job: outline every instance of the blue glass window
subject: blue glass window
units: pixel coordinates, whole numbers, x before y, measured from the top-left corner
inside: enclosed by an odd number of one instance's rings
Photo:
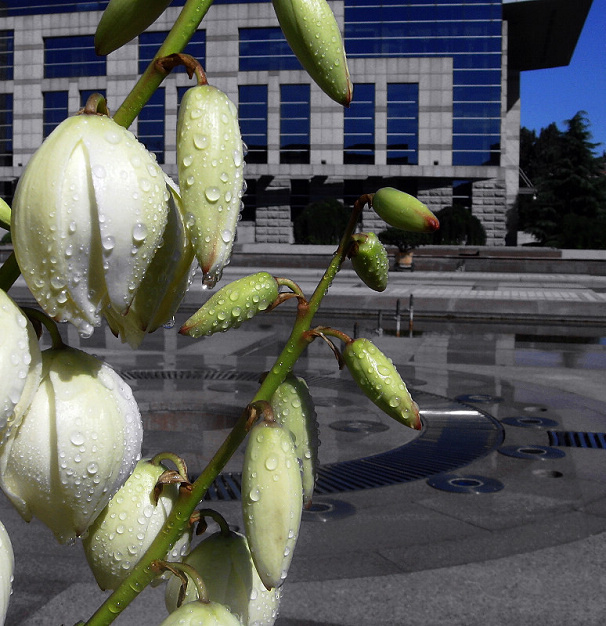
[[[68,117],[68,91],[43,92],[43,137],[46,138],[56,127],[60,123]]]
[[[302,69],[300,64],[290,48],[279,26],[268,28],[239,28],[239,70],[244,71],[264,71],[293,69],[298,70]]]
[[[248,147],[246,161],[250,163],[267,163],[268,133],[268,90],[267,85],[240,85],[239,90],[239,101],[238,112],[243,141]]]
[[[453,165],[494,163],[498,155],[500,141],[499,128],[495,128],[495,121],[500,119],[501,96],[502,0],[466,0],[459,2],[427,0],[415,0],[409,3],[402,0],[382,0],[377,4],[368,0],[345,0],[345,47],[349,57],[448,57],[453,59],[453,144],[457,146],[453,154]],[[396,128],[406,124],[393,121],[391,127],[396,133]],[[482,117],[487,118],[486,125],[477,121]]]
[[[280,106],[280,163],[310,163],[310,84],[289,84],[280,86],[281,101]]]
[[[151,152],[155,154],[159,163],[164,163],[165,137],[165,89],[161,88],[156,90],[139,115],[138,120],[138,138],[147,148]]]
[[[166,30],[159,32],[145,32],[139,35],[139,56],[138,69],[140,74],[143,74],[149,64],[153,59],[164,41],[168,33]],[[185,48],[183,52],[194,57],[201,65],[205,66],[206,62],[206,34],[205,30],[197,30]],[[171,71],[176,72],[184,72],[185,68],[180,66]]]
[[[106,58],[97,56],[94,49],[94,36],[72,36],[50,37],[44,38],[44,78],[92,76],[106,76]]]
[[[0,80],[13,80],[14,62],[14,32],[6,30],[4,31],[0,31]]]
[[[7,94],[0,94],[0,166],[12,166],[13,142],[13,95],[9,93]]]
[[[3,15],[31,15],[40,14],[61,13],[81,11],[99,11],[104,10],[108,3],[108,0],[90,1],[44,0],[3,0],[2,5]]]
[[[374,164],[375,160],[375,84],[355,84],[354,89],[354,98],[349,107],[344,110],[344,164],[358,163]]]
[[[418,83],[389,83],[387,87],[387,164],[418,164],[419,93]]]
[[[465,180],[453,180],[452,185],[452,204],[462,206],[469,209],[472,209],[472,185],[471,181]]]

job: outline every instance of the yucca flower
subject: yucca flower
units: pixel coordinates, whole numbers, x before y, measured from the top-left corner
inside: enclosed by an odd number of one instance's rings
[[[42,356],[42,379],[29,408],[0,451],[0,486],[24,519],[28,522],[35,516],[50,528],[60,543],[69,542],[83,534],[130,474],[140,456],[142,437],[141,417],[130,388],[113,369],[94,357],[79,350],[63,346],[43,351]]]
[[[101,322],[103,310],[109,307],[119,316],[127,313],[160,244],[166,226],[170,196],[163,172],[152,155],[132,134],[105,115],[84,113],[66,119],[48,137],[29,161],[17,186],[12,208],[11,231],[17,261],[28,287],[44,311],[56,321],[71,321],[83,336],[89,336]]]

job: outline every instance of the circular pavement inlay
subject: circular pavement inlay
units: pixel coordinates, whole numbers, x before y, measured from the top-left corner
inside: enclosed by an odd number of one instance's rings
[[[503,489],[504,485],[498,480],[478,475],[467,475],[447,474],[445,475],[440,475],[429,478],[427,482],[430,486],[440,490],[456,493],[492,493]]]
[[[355,433],[368,434],[387,431],[389,427],[381,422],[365,420],[341,420],[330,423],[329,427],[338,431]]]
[[[455,396],[455,400],[465,403],[474,403],[478,404],[485,403],[498,403],[503,402],[503,398],[498,396],[494,396],[487,394],[464,394],[464,395]]]
[[[501,420],[502,423],[507,425],[530,428],[552,428],[559,425],[557,421],[548,418],[538,417],[513,416],[511,417],[507,417]]]
[[[333,499],[323,499],[319,501],[315,499],[310,508],[303,511],[302,516],[303,521],[325,522],[350,516],[356,512],[355,507],[349,503]]]
[[[565,457],[565,452],[556,448],[547,446],[531,445],[523,445],[521,446],[505,446],[498,448],[498,452],[504,455],[522,459],[532,459],[534,460],[557,459]]]

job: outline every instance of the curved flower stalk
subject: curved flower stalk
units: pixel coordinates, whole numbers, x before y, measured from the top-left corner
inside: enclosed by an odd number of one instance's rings
[[[8,608],[11,593],[13,576],[14,562],[14,555],[11,542],[8,534],[3,524],[0,521],[0,624],[4,624],[5,619]]]
[[[197,259],[203,272],[203,283],[212,288],[220,280],[223,269],[229,262],[244,191],[244,170],[243,147],[236,107],[222,91],[208,84],[201,84],[188,90],[183,97],[179,111],[177,127],[177,160],[181,193],[186,214],[186,224]]]
[[[99,22],[95,36],[95,50],[98,55],[107,55],[133,39],[155,22],[170,4],[172,0],[110,0]]]
[[[343,42],[339,28],[331,8],[326,0],[272,0],[275,12],[283,32],[292,50],[310,76],[326,94],[341,105],[348,106],[352,98],[352,87]]]
[[[0,449],[12,432],[20,423],[23,415],[29,406],[40,382],[42,366],[42,359],[36,334],[31,323],[20,309],[4,291],[0,289]]]
[[[65,543],[84,533],[131,472],[140,455],[142,436],[141,418],[130,388],[110,367],[84,352],[64,346],[42,352],[42,380],[19,426],[0,450],[0,486],[24,519],[29,522],[34,515],[52,530],[59,542]]]
[[[98,584],[101,589],[114,589],[125,579],[161,529],[178,497],[178,484],[164,484],[158,498],[154,494],[154,489],[158,481],[167,468],[161,464],[155,464],[147,460],[141,460],[125,483],[110,500],[105,508],[90,527],[83,541],[83,545],[87,560]],[[187,551],[190,541],[190,532],[186,532],[167,557],[167,561],[179,561]]]
[[[154,158],[132,134],[106,116],[97,114],[81,114],[67,119],[56,128],[31,158],[18,184],[13,204],[11,230],[16,257],[27,285],[44,311],[56,321],[71,321],[83,336],[88,336],[101,322],[101,311],[109,306],[120,316],[127,312],[160,243],[167,220],[169,195],[163,173]]]
[[[244,626],[273,626],[277,616],[281,593],[279,589],[266,590],[255,568],[246,539],[242,534],[227,530],[213,534],[196,546],[183,562],[193,567],[204,580],[209,600],[224,604],[238,617]],[[167,610],[172,613],[178,608],[181,582],[178,578],[172,576],[167,585],[165,598]],[[190,578],[182,604],[198,600],[198,593],[194,583]]]
[[[178,189],[167,176],[167,183],[170,193],[169,207],[167,223],[163,233],[161,245],[155,254],[144,276],[126,315],[117,314],[111,306],[104,309],[103,313],[113,333],[134,348],[139,347],[146,334],[153,332],[162,326],[171,324],[191,282],[192,264],[194,260],[194,251],[189,241],[183,219],[181,200]]]

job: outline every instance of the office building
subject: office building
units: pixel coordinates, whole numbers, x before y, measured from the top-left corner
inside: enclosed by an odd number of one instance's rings
[[[279,28],[271,2],[216,0],[186,50],[205,66],[210,82],[225,91],[238,105],[243,137],[248,147],[246,177],[248,185],[239,241],[292,242],[292,220],[312,201],[333,197],[350,203],[361,194],[389,184],[416,195],[436,211],[457,202],[465,206],[484,223],[489,245],[505,245],[507,213],[514,203],[519,189],[520,72],[568,64],[592,0],[335,0],[330,3],[343,32],[354,88],[354,100],[347,110],[334,103],[313,84],[288,47]],[[116,110],[154,54],[177,15],[184,0],[176,1],[148,31],[106,58],[95,56],[92,37],[106,2],[55,0],[6,0],[0,4],[0,194],[9,201],[16,180],[35,149],[60,121],[79,110],[89,94],[98,90],[106,96],[110,110]],[[182,70],[167,78],[130,129],[153,151],[168,174],[176,177],[175,130],[179,98],[192,82]],[[366,214],[364,228],[382,229],[381,221]]]

